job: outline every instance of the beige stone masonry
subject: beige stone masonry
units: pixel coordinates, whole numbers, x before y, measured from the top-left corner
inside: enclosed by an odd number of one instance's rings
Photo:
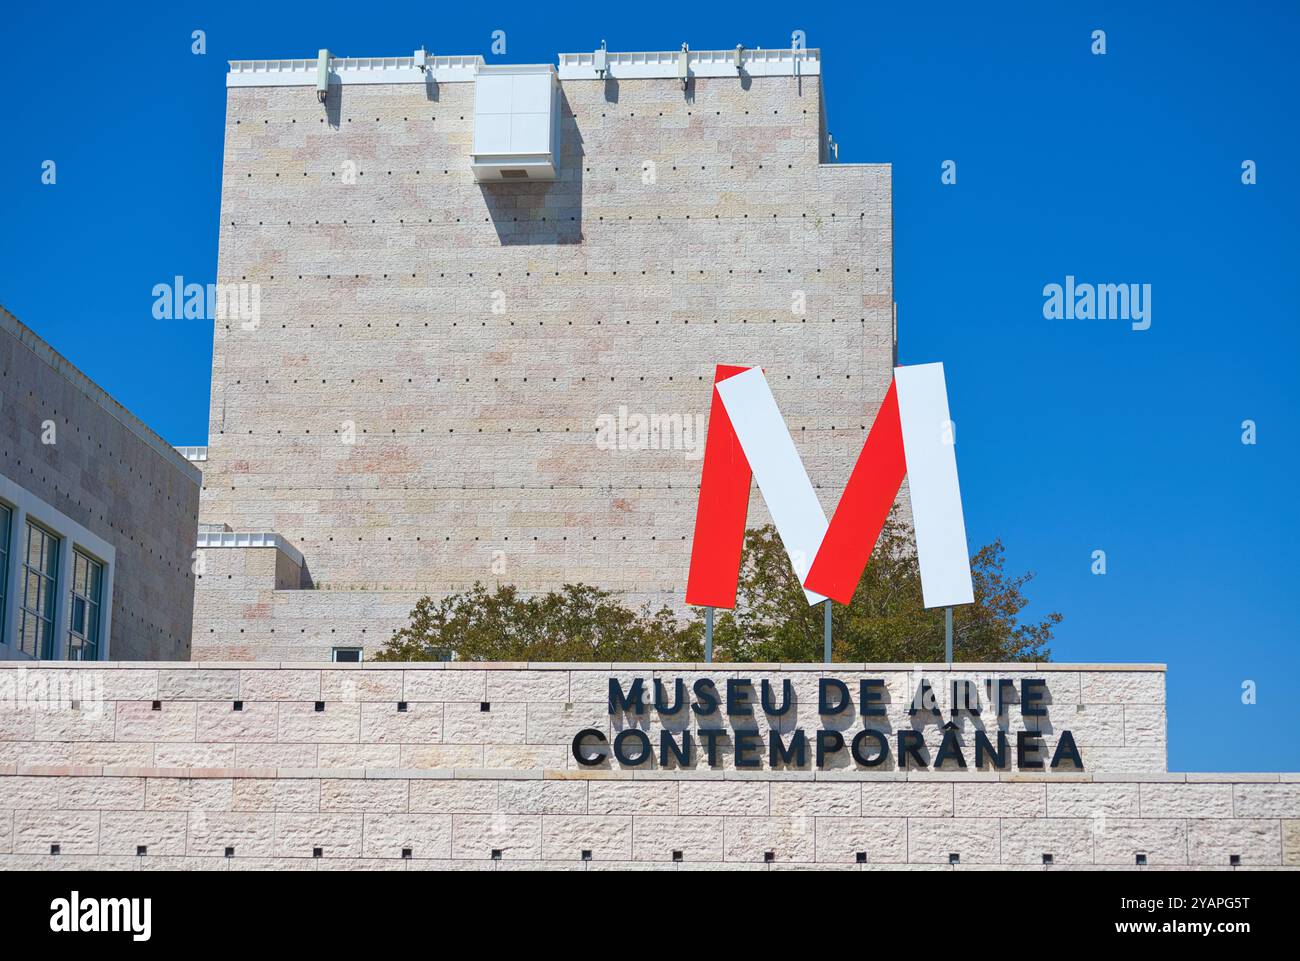
[[[720,664],[149,664],[135,662],[102,667],[56,663],[0,666],[0,868],[59,869],[600,869],[735,870],[915,868],[1112,869],[1200,867],[1247,870],[1300,867],[1300,774],[1188,774],[1165,772],[1163,665],[974,664],[957,666]],[[952,679],[1043,679],[1049,695],[1047,720],[1022,717],[1013,703],[1005,722],[1011,734],[1032,725],[1052,744],[1060,714],[1074,725],[1085,770],[862,768],[843,758],[823,768],[737,770],[724,751],[719,767],[577,766],[569,746],[582,726],[614,733],[632,720],[608,715],[608,681],[614,676],[627,688],[635,677],[791,680],[801,727],[811,732],[827,724],[862,727],[863,718],[817,716],[817,680],[837,679],[883,678],[888,692],[887,716],[869,719],[893,730],[908,723],[905,702],[918,679],[927,679],[945,709]],[[1092,719],[1144,711],[1146,740],[1129,741],[1107,723],[1079,725],[1080,711]],[[974,722],[965,717],[959,726],[968,755]],[[638,724],[655,733],[661,720],[652,712]],[[924,725],[930,755],[937,744],[931,723]]]

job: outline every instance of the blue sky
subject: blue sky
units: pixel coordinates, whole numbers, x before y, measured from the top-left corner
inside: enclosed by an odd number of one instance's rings
[[[203,283],[215,279],[226,59],[308,57],[324,45],[345,56],[404,55],[422,44],[439,53],[489,53],[491,31],[507,31],[507,62],[553,61],[557,52],[594,49],[603,37],[614,50],[788,46],[795,28],[823,53],[829,124],[843,160],[894,164],[895,277],[902,363],[944,360],[958,436],[958,456],[971,545],[1002,537],[1012,569],[1035,569],[1034,609],[1063,611],[1056,660],[1167,662],[1172,770],[1300,770],[1289,686],[1300,678],[1297,636],[1297,327],[1298,134],[1293,99],[1300,88],[1300,13],[1294,3],[1016,4],[586,5],[469,5],[312,3],[159,4],[157,12],[104,4],[17,5],[5,16],[6,142],[0,153],[0,301],[174,444],[205,443],[211,355],[209,324],[153,320],[151,287],[178,274]],[[1136,332],[1124,321],[1043,319],[1043,287],[1071,274],[1081,282],[1151,284],[1151,329]],[[206,30],[207,55],[190,53],[192,30]],[[41,163],[57,162],[57,185],[41,185]],[[1241,184],[1242,161],[1257,162],[1258,184]],[[1090,53],[1092,30],[1106,31],[1106,55]],[[940,183],[942,161],[957,162],[957,184]],[[1243,420],[1257,422],[1258,444],[1241,443]],[[1092,551],[1106,551],[1107,574],[1091,574]],[[1257,704],[1242,704],[1242,682],[1257,683]]]

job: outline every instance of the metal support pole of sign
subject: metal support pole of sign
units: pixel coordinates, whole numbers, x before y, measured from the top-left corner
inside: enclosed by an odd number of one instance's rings
[[[945,656],[948,666],[951,667],[953,660],[953,614],[952,607],[950,606],[945,609]]]
[[[713,642],[714,608],[711,606],[706,607],[705,622],[705,661],[709,663],[713,662]]]
[[[832,662],[832,601],[828,598],[824,604],[824,662],[828,664]]]

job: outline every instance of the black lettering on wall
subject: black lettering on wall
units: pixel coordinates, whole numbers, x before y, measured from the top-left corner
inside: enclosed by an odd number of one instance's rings
[[[1017,768],[1022,769],[1040,769],[1044,768],[1044,762],[1039,753],[1042,748],[1042,736],[1040,732],[1020,731],[1017,735]]]
[[[840,714],[850,703],[850,693],[848,687],[843,681],[832,678],[820,678],[819,683],[819,714],[824,716]]]
[[[857,734],[852,741],[851,752],[855,761],[865,767],[874,767],[882,764],[890,757],[890,748],[887,739],[882,732],[872,729],[864,729]],[[874,749],[876,753],[871,757],[867,752]],[[869,741],[874,743],[868,745]]]
[[[607,752],[595,753],[586,753],[584,743],[588,739],[597,741],[607,748],[609,744],[604,733],[597,729],[588,728],[580,731],[575,735],[572,744],[572,755],[581,766],[595,766],[601,764],[605,759]]]
[[[697,701],[691,706],[695,714],[699,716],[711,716],[716,713],[720,704],[720,699],[713,681],[706,678],[702,678],[695,681],[693,689]]]
[[[942,768],[945,762],[955,761],[958,767],[964,769],[968,767],[961,749],[958,736],[959,732],[957,726],[950,721],[944,728],[942,740],[935,759],[935,768]]]
[[[733,739],[734,743],[735,765],[737,769],[755,769],[761,767],[761,737],[755,732],[736,732]]]
[[[732,678],[726,681],[727,697],[727,715],[732,716],[754,716],[753,697],[754,693],[752,681],[748,679]]]
[[[860,684],[860,713],[865,717],[878,717],[887,715],[887,709],[884,705],[887,701],[887,688],[883,679],[863,679]]]
[[[1038,678],[1022,679],[1021,688],[1021,712],[1024,717],[1045,717],[1048,713],[1046,706],[1047,700],[1047,691],[1045,679]]]
[[[1006,770],[1008,763],[1008,741],[1005,733],[999,729],[996,733],[997,739],[997,745],[996,750],[983,730],[977,728],[974,732],[975,748],[975,768],[984,768],[990,755],[993,760],[993,766],[999,770]]]
[[[624,712],[635,713],[642,716],[646,711],[646,705],[644,701],[643,679],[635,678],[625,696],[621,684],[617,678],[610,677],[609,682],[609,715],[617,716]]]
[[[767,716],[777,717],[785,715],[793,707],[793,691],[792,682],[788,679],[782,679],[782,702],[779,709],[774,705],[772,697],[772,686],[770,680],[764,679],[761,683],[761,701],[764,712]]]
[[[693,745],[690,731],[682,731],[680,749],[670,730],[661,730],[660,762],[661,766],[666,766],[667,759],[670,755],[675,759],[677,766],[687,768],[692,766]]]
[[[816,763],[818,768],[824,768],[826,756],[842,750],[845,742],[841,733],[837,731],[824,729],[817,732],[816,745]]]
[[[660,678],[654,681],[654,697],[656,710],[663,715],[674,715],[681,711],[686,698],[685,685],[683,680],[679,678],[674,681],[674,699],[671,707],[667,703],[665,686]]]
[[[897,733],[897,754],[899,769],[905,769],[911,764],[923,769],[928,765],[923,753],[925,746],[924,735],[919,731],[904,730]]]
[[[651,742],[648,735],[644,731],[634,728],[621,731],[614,739],[614,755],[621,765],[629,767],[639,766],[647,763],[651,760],[652,754]],[[625,747],[628,741],[635,741],[639,751],[636,755],[629,755]]]
[[[719,742],[726,738],[726,732],[719,729],[700,729],[698,733],[705,746],[705,752],[707,763],[711,768],[718,766]]]
[[[1084,770],[1083,762],[1070,730],[1062,730],[1051,763],[1051,768],[1056,769],[1063,760],[1069,761],[1077,770]]]
[[[801,768],[805,767],[807,763],[807,740],[803,729],[797,729],[792,732],[788,749],[783,743],[780,733],[773,728],[769,734],[769,763],[774,768],[779,766]]]

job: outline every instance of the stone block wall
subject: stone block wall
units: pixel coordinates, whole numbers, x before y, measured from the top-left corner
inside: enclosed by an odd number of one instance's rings
[[[382,639],[404,623],[414,600],[487,582],[541,591],[580,581],[622,592],[630,602],[681,607],[715,362],[763,365],[829,514],[891,378],[894,353],[890,166],[821,164],[821,76],[697,78],[686,92],[675,79],[565,80],[562,86],[562,155],[557,182],[477,184],[470,169],[474,83],[334,85],[323,107],[310,86],[229,88],[223,173],[219,280],[260,285],[260,323],[217,322],[202,520],[240,531],[277,531],[304,555],[314,590],[254,598],[264,580],[236,603],[258,615],[237,619],[199,597],[196,655],[211,659],[314,657],[329,649],[331,627]],[[669,418],[666,436],[643,444],[637,418]],[[596,433],[601,417],[614,419],[613,444]],[[750,522],[764,524],[768,514],[755,494]],[[287,635],[297,634],[304,653],[283,655]],[[349,600],[310,597],[328,590],[352,594]]]
[[[114,659],[187,660],[190,656],[194,585],[191,567],[196,538],[200,475],[197,469],[10,313],[0,310],[0,474],[114,547],[115,555],[109,654]]]
[[[793,730],[802,729],[811,746],[820,729],[841,731],[847,744],[826,762],[829,770],[857,770],[848,742],[863,727],[881,731],[891,743],[891,754],[874,772],[898,770],[897,733],[920,731],[927,762],[933,762],[942,744],[945,723],[953,719],[968,765],[974,770],[974,731],[1007,732],[1014,771],[1016,731],[1041,733],[1043,757],[1052,758],[1063,731],[1070,730],[1087,772],[1148,773],[1167,769],[1163,668],[1120,669],[1063,665],[963,665],[952,671],[931,665],[905,670],[896,665],[655,664],[651,665],[401,664],[196,664],[164,668],[123,663],[105,671],[45,664],[25,672],[0,670],[0,703],[9,735],[0,741],[0,764],[212,768],[318,768],[582,770],[571,752],[578,731],[594,728],[610,742],[627,728],[645,731],[658,755],[663,731],[690,730],[698,746],[702,729],[727,731],[715,767],[736,770],[733,733],[756,733],[767,760],[774,730],[788,744]],[[696,680],[712,678],[726,707],[728,680],[751,681],[755,705],[763,681],[771,683],[773,709],[785,700],[781,682],[790,681],[791,709],[777,717],[757,708],[751,716],[658,711],[651,704],[643,714],[610,710],[610,678],[626,693],[640,677],[647,692],[660,679],[670,709],[675,681],[681,679],[691,700]],[[842,680],[853,698],[847,709],[821,716],[818,683],[824,677]],[[952,681],[973,682],[982,713],[951,715]],[[1018,697],[1025,678],[1044,681],[1046,716],[1028,716]],[[859,711],[860,684],[865,679],[881,680],[884,715],[868,718]],[[1007,678],[1016,686],[1001,714],[991,706],[988,685]],[[910,708],[923,683],[932,689],[937,714]],[[644,765],[605,761],[600,768],[661,768],[657,757]],[[698,750],[694,767],[710,767]]]
[[[391,869],[879,869],[1220,867],[1273,868],[1300,866],[1300,774],[1171,774],[1164,770],[1164,671],[1160,666],[1014,665],[919,666],[914,674],[890,665],[342,665],[244,665],[0,666],[0,868]],[[714,721],[609,711],[609,678],[627,693],[634,681],[712,678],[725,696],[728,679],[791,681],[794,716],[756,717],[754,730],[923,730],[927,765],[863,767],[844,749],[823,765],[738,767],[729,743],[716,764],[577,765],[571,750],[576,732],[591,727],[611,738],[626,729],[688,728],[697,734]],[[955,681],[1045,681],[1047,718],[1033,718],[1015,697],[1001,719],[988,710],[956,719],[969,767],[933,764]],[[977,730],[1040,731],[1049,757],[1063,730],[1072,730],[1084,767],[1026,769],[1013,757],[1006,770],[975,767],[969,747]],[[843,679],[856,698],[861,678],[883,680],[885,716],[864,718],[857,710],[819,716],[818,680]],[[935,691],[943,719],[909,716],[906,708],[922,679]],[[752,723],[725,713],[717,723],[734,735]]]
[[[1159,666],[1021,665],[919,666],[914,675],[890,665],[280,665],[0,667],[0,867],[5,869],[396,870],[649,870],[1112,869],[1206,867],[1265,869],[1300,866],[1300,774],[1166,774],[1163,668]],[[947,719],[953,680],[1045,680],[1048,719],[1024,717],[1024,704],[1011,704],[1004,719],[959,717],[959,737],[968,746],[976,727],[1042,731],[1048,744],[1073,729],[1084,769],[987,770],[887,765],[868,770],[843,755],[822,768],[738,770],[727,747],[717,767],[577,765],[570,750],[574,734],[586,726],[607,734],[670,723],[652,709],[643,719],[607,706],[610,677],[627,693],[635,680],[702,678],[724,685],[733,678],[792,682],[795,717],[759,719],[754,727],[904,730],[915,725],[905,710],[920,680],[929,682]],[[818,680],[843,679],[857,698],[858,679],[884,680],[884,718],[818,717]],[[941,723],[923,722],[930,759]],[[722,726],[740,732],[745,720],[727,716]]]
[[[1052,779],[1041,776],[877,775],[850,780],[774,775],[661,775],[650,781],[625,773],[567,775],[562,772],[361,772],[333,777],[324,772],[203,771],[182,776],[163,770],[64,773],[60,770],[0,773],[0,869],[199,870],[877,870],[1266,869],[1300,867],[1300,778],[1289,775],[1097,775]]]

